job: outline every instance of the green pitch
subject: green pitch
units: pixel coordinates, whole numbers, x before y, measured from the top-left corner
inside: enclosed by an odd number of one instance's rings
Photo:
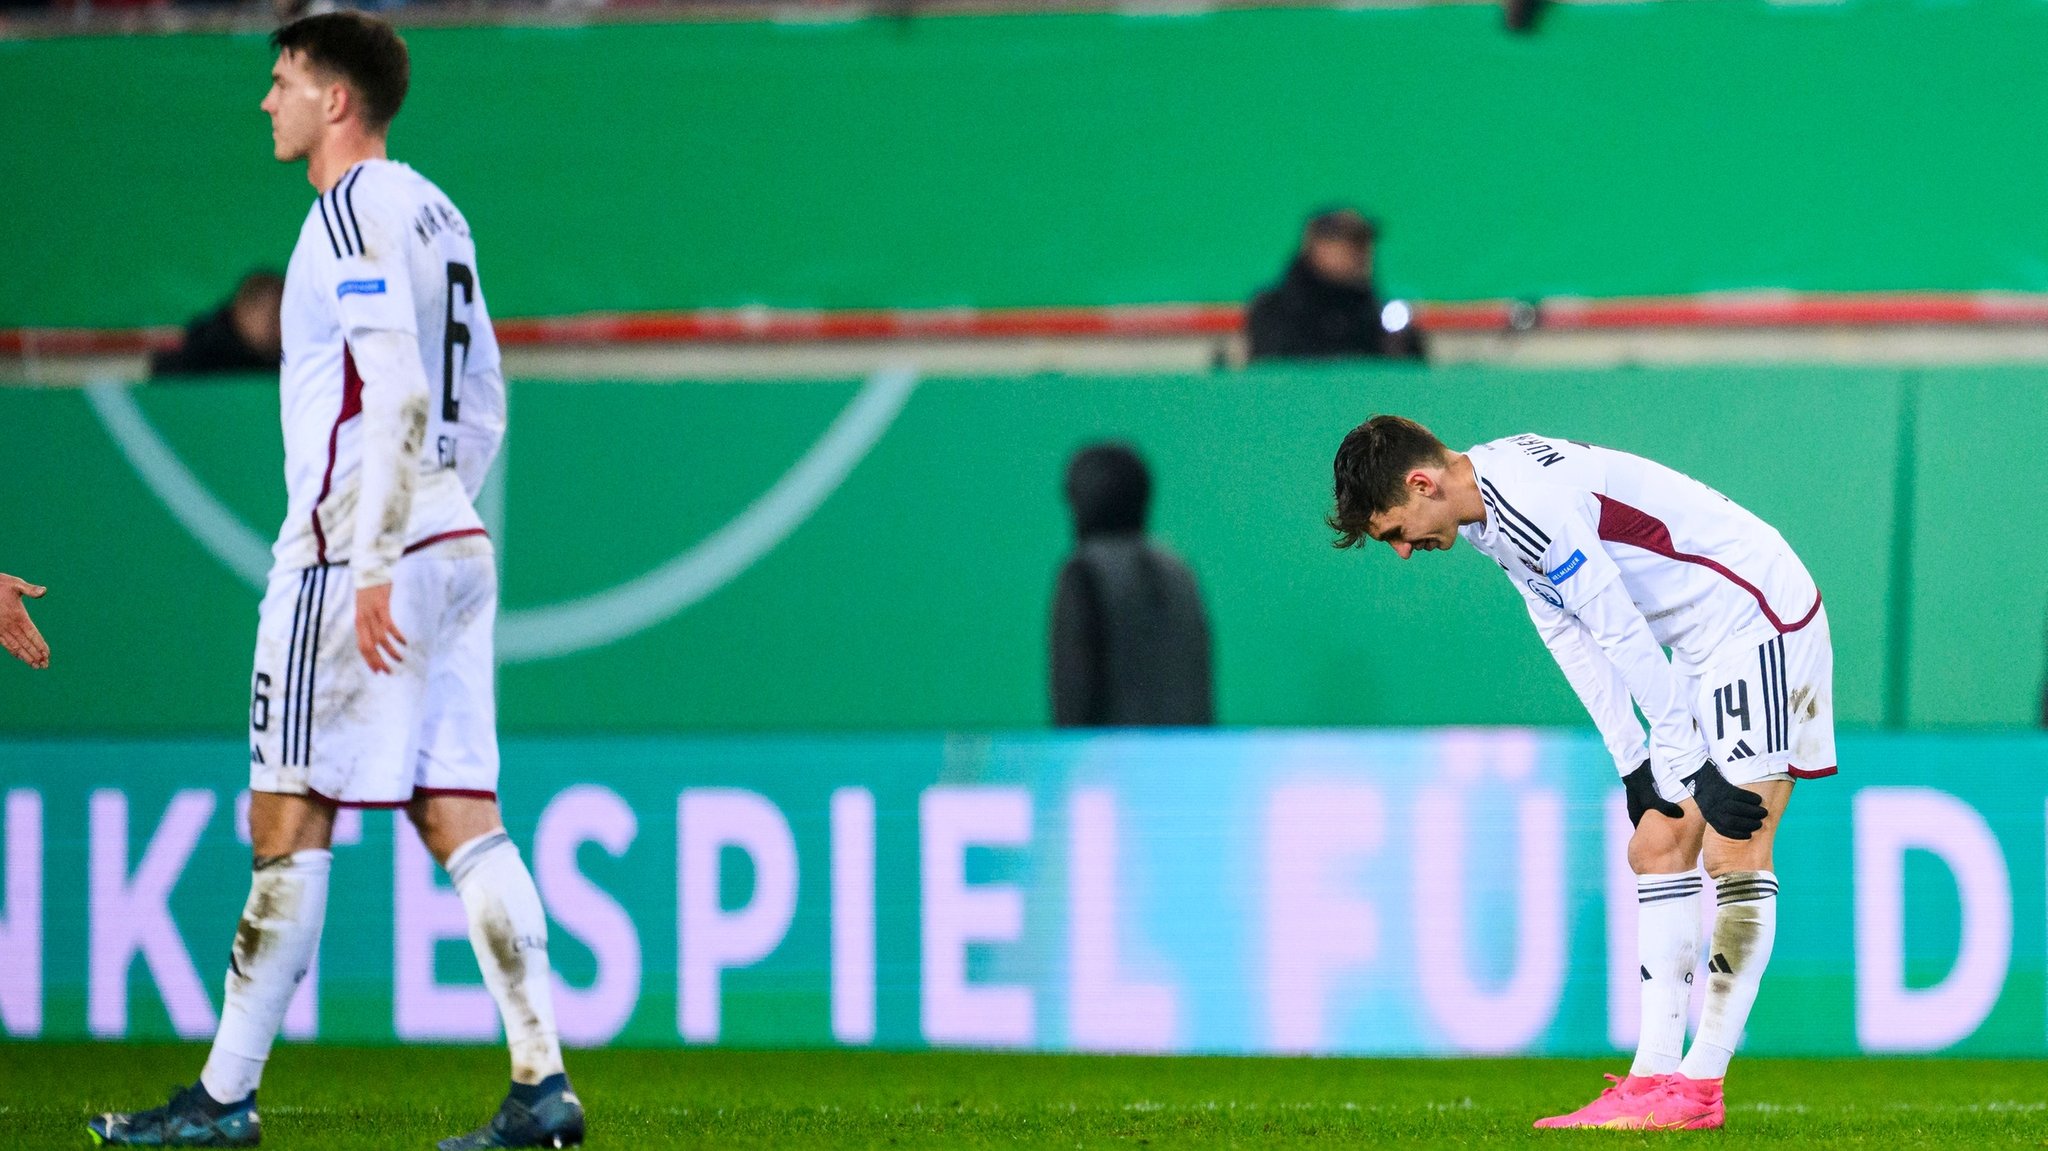
[[[1516,1060],[1418,1061],[1338,1059],[1136,1058],[942,1053],[699,1051],[571,1051],[571,1073],[588,1109],[593,1147],[924,1148],[1356,1147],[1373,1145],[1631,1147],[1670,1143],[1718,1147],[2041,1146],[2048,1133],[2048,1077],[2039,1063],[1945,1061],[1737,1061],[1726,1132],[1680,1134],[1533,1132],[1532,1118],[1582,1104],[1623,1061]],[[417,1149],[486,1120],[504,1089],[504,1056],[495,1049],[283,1047],[273,1061],[262,1097],[267,1147]],[[96,1111],[154,1106],[197,1073],[204,1047],[0,1044],[0,1147],[87,1146],[84,1119]]]

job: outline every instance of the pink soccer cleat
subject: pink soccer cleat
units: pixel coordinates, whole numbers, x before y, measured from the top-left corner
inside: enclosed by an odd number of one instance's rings
[[[1620,1127],[1635,1128],[1642,1124],[1628,1121],[1644,1114],[1643,1102],[1652,1096],[1659,1095],[1671,1076],[1666,1075],[1621,1077],[1605,1075],[1613,1085],[1603,1091],[1599,1097],[1584,1107],[1572,1113],[1536,1120],[1534,1127],[1540,1129]]]
[[[1629,1129],[1658,1130],[1701,1130],[1722,1128],[1726,1119],[1722,1079],[1691,1079],[1679,1073],[1666,1077],[1657,1089],[1635,1101],[1641,1112],[1639,1121],[1608,1124]]]

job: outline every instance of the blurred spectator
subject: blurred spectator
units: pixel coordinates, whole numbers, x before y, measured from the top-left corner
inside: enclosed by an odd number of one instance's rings
[[[1070,461],[1064,486],[1078,544],[1059,574],[1052,613],[1051,690],[1055,726],[1199,726],[1214,723],[1210,631],[1193,573],[1180,559],[1145,536],[1151,482],[1144,461],[1128,445],[1112,443],[1086,447]]]
[[[1383,306],[1372,284],[1377,225],[1353,208],[1332,208],[1317,213],[1306,222],[1300,246],[1279,282],[1254,298],[1246,317],[1249,359],[1356,357],[1421,358],[1424,349],[1411,307],[1397,300]]]
[[[187,326],[178,348],[158,351],[150,357],[150,377],[267,371],[276,372],[281,354],[280,316],[284,279],[270,270],[256,270],[243,277],[231,300],[216,310],[195,318]]]

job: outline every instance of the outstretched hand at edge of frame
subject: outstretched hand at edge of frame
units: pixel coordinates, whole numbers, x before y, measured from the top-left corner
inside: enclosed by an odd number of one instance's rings
[[[35,625],[22,602],[23,598],[42,598],[46,593],[46,587],[29,583],[15,576],[0,573],[0,646],[32,668],[45,670],[49,664],[49,649],[47,643]]]

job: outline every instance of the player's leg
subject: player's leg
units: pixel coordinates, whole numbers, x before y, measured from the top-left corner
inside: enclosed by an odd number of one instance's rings
[[[1637,877],[1639,908],[1637,925],[1641,1004],[1638,1049],[1629,1073],[1622,1077],[1609,1076],[1614,1085],[1578,1111],[1537,1120],[1536,1128],[1632,1126],[1641,1114],[1640,1101],[1657,1091],[1679,1066],[1684,1048],[1687,1011],[1699,946],[1699,899],[1703,884],[1697,869],[1705,826],[1696,808],[1687,800],[1683,818],[1675,819],[1654,811],[1645,812],[1631,837],[1627,858]]]
[[[215,1037],[197,1084],[175,1091],[166,1105],[137,1113],[102,1113],[87,1124],[96,1142],[117,1145],[180,1146],[256,1146],[261,1140],[256,1095],[267,1060],[291,999],[318,949],[327,901],[334,807],[306,796],[254,793],[251,800],[252,882],[230,951],[222,1009]]]
[[[235,1146],[254,1144],[261,1136],[254,1095],[290,999],[317,951],[327,901],[334,805],[310,792],[313,748],[333,735],[320,721],[316,696],[353,682],[337,661],[353,643],[352,600],[328,568],[278,574],[270,583],[260,609],[250,715],[252,873],[249,894],[231,946],[220,1025],[198,1084],[178,1091],[167,1105],[144,1112],[104,1114],[88,1124],[96,1140],[114,1144]]]
[[[1759,796],[1766,813],[1762,827],[1745,839],[1731,839],[1709,828],[1703,846],[1703,859],[1715,891],[1717,907],[1708,947],[1708,979],[1701,1029],[1658,1103],[1660,1124],[1699,1128],[1721,1126],[1725,1112],[1721,1083],[1759,992],[1775,941],[1779,884],[1772,853],[1795,777],[1810,778],[1835,771],[1832,723],[1832,656],[1824,610],[1801,632],[1776,636],[1753,649],[1735,653],[1706,678],[1698,712],[1724,779]]]
[[[430,852],[447,869],[467,912],[472,943],[486,984],[500,1012],[511,1053],[511,1085],[498,1113],[481,1129],[443,1142],[443,1148],[576,1145],[583,1137],[583,1113],[565,1073],[553,1008],[546,917],[532,876],[504,827],[497,802],[498,776],[492,636],[496,604],[496,577],[491,555],[436,557],[426,552],[413,558],[448,592],[447,608],[439,628],[419,738],[415,798],[406,810]]]
[[[1701,716],[1714,715],[1715,755],[1727,780],[1760,796],[1768,814],[1761,829],[1746,839],[1731,839],[1709,829],[1702,853],[1716,890],[1717,908],[1709,953],[1708,985],[1701,1028],[1679,1071],[1686,1079],[1719,1081],[1725,1073],[1757,995],[1775,940],[1779,883],[1771,855],[1795,776],[1810,778],[1835,772],[1832,714],[1832,648],[1824,609],[1801,631],[1776,637],[1730,660],[1712,704],[1702,701]]]
[[[1717,908],[1708,953],[1708,983],[1700,1029],[1679,1070],[1688,1079],[1722,1079],[1739,1041],[1772,953],[1776,930],[1778,881],[1773,869],[1772,846],[1793,787],[1789,778],[1743,783],[1762,798],[1768,813],[1763,828],[1745,840],[1728,839],[1709,829],[1704,847],[1704,862],[1716,888]]]
[[[1629,863],[1637,878],[1640,1015],[1638,1048],[1630,1077],[1665,1076],[1677,1071],[1684,1050],[1688,1009],[1700,944],[1700,900],[1703,884],[1698,868],[1706,825],[1693,804],[1685,801],[1683,819],[1673,819],[1653,810],[1644,814],[1629,843]]]
[[[354,584],[348,567],[315,568],[305,573],[305,609],[287,642],[283,666],[271,679],[268,717],[252,707],[252,889],[231,953],[221,1027],[201,1080],[210,1097],[227,1100],[253,1093],[296,984],[305,977],[319,942],[326,907],[332,827],[337,805],[398,803],[410,790],[410,780],[396,766],[405,762],[424,677],[400,664],[392,675],[371,674],[356,645]],[[410,605],[401,601],[392,610],[402,630],[418,626]]]
[[[443,794],[416,798],[407,810],[429,850],[447,871],[467,912],[471,940],[488,989],[501,1012],[511,1056],[511,1076],[514,1087],[534,1087],[564,1071],[552,1002],[546,918],[534,880],[504,827],[494,799]]]
[[[1708,983],[1701,1026],[1676,1073],[1640,1102],[1641,1116],[1631,1126],[1665,1129],[1712,1129],[1725,1124],[1723,1077],[1743,1031],[1771,954],[1776,928],[1777,883],[1772,866],[1772,846],[1792,789],[1790,778],[1738,781],[1763,799],[1767,814],[1763,827],[1745,840],[1728,839],[1709,827],[1703,849],[1703,858],[1716,890],[1718,906],[1709,943]]]
[[[328,891],[334,806],[311,796],[252,792],[249,816],[252,845],[252,883],[230,952],[224,1000],[217,1034],[201,1076],[201,1085],[211,1099],[229,1104],[253,1097],[288,1005],[315,956],[323,927]]]

